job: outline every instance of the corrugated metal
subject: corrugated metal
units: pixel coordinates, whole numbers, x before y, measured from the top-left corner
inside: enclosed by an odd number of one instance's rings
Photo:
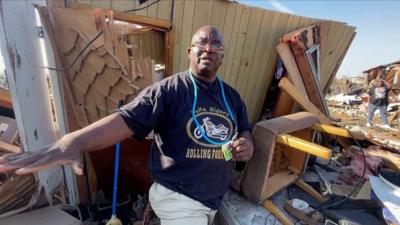
[[[188,69],[187,51],[193,32],[203,25],[211,24],[217,27],[222,33],[225,39],[225,55],[224,62],[220,71],[220,76],[239,91],[246,104],[251,122],[257,121],[261,112],[267,90],[271,81],[277,58],[275,47],[280,37],[289,32],[304,26],[312,24],[321,20],[271,11],[222,0],[175,0],[174,4],[171,0],[163,0],[146,9],[138,11],[133,13],[160,19],[170,20],[171,6],[174,5],[173,13],[173,24],[170,54],[173,58],[171,64],[173,73]],[[321,73],[321,84],[323,90],[329,84],[337,69],[354,35],[355,28],[342,23],[329,21],[322,32],[321,57],[320,63]],[[155,0],[148,1],[140,6],[138,0],[124,1],[96,0],[77,0],[77,3],[90,4],[95,7],[110,8],[121,11],[140,8],[153,3]]]

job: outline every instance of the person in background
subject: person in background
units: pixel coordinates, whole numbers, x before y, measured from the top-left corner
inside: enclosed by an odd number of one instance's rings
[[[372,124],[372,119],[374,114],[377,109],[379,109],[381,121],[383,123],[382,128],[390,129],[390,127],[388,123],[387,113],[388,103],[389,105],[388,99],[388,95],[390,88],[391,90],[391,86],[389,83],[382,79],[377,79],[379,80],[376,80],[374,85],[372,85],[368,91],[369,96],[368,113],[367,118],[367,122],[366,126],[371,128]]]
[[[189,70],[171,76],[146,88],[131,102],[121,107],[114,113],[88,126],[64,136],[52,146],[37,152],[9,155],[0,158],[0,172],[14,171],[18,174],[33,173],[59,164],[70,164],[77,174],[82,174],[81,164],[78,159],[82,153],[103,149],[132,136],[142,140],[153,130],[155,141],[151,147],[149,167],[154,181],[149,192],[149,200],[162,225],[211,225],[215,214],[232,179],[234,161],[247,161],[252,157],[254,147],[245,105],[236,90],[218,78],[217,73],[224,56],[224,44],[222,36],[216,28],[211,26],[205,26],[196,31],[187,50],[189,61]]]

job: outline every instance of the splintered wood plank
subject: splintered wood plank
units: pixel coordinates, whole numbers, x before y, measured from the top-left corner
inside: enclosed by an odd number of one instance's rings
[[[111,54],[108,53],[103,56],[102,57],[102,58],[107,66],[110,67],[114,69],[118,69],[122,68],[120,66],[115,59]]]
[[[307,111],[316,115],[321,123],[330,124],[331,124],[331,122],[321,111],[321,110],[316,107],[311,101],[304,98],[304,97],[298,89],[286,78],[282,78],[280,81],[278,86],[283,90],[289,94],[301,107]]]
[[[81,76],[76,76],[74,80],[73,79],[72,83],[76,88],[80,90],[81,93],[85,95],[87,92],[89,88],[90,84],[88,81]]]
[[[116,85],[119,80],[121,79],[122,75],[122,74],[121,70],[116,70],[110,67],[106,66],[102,73],[99,76],[103,78],[106,82],[112,86],[112,87]]]
[[[182,39],[181,41],[182,35],[183,16],[184,12],[184,1],[175,1],[174,11],[173,16],[173,30],[172,28],[173,36],[172,41],[171,43],[173,51],[172,64],[172,73],[176,73],[179,72],[179,67],[180,57],[181,47]]]
[[[104,96],[108,96],[108,95],[110,92],[111,86],[103,79],[99,76],[97,76],[94,82],[93,83],[93,84],[97,90],[99,90]]]
[[[251,15],[249,21],[250,26],[248,27],[246,39],[244,45],[246,46],[243,51],[241,57],[237,80],[235,85],[237,90],[241,96],[245,96],[246,90],[248,88],[252,89],[254,87],[248,87],[249,80],[255,79],[257,75],[255,74],[250,74],[250,70],[251,70],[250,66],[253,61],[258,59],[253,58],[256,50],[257,45],[257,41],[261,28],[260,30],[261,21],[262,23],[263,10],[258,8],[251,8]]]
[[[190,46],[192,34],[192,26],[194,18],[195,8],[195,1],[184,1],[183,19],[181,36],[182,34],[180,45],[180,54],[178,70],[180,71],[184,71],[188,68],[187,49]]]
[[[323,101],[324,101],[322,93],[319,82],[313,73],[311,69],[305,52],[306,50],[300,41],[291,41],[290,44],[293,54],[295,58],[301,75],[304,83],[307,88],[307,92],[310,100],[315,106],[326,114],[328,109],[324,107]]]
[[[236,13],[238,10],[236,9],[238,5],[237,3],[230,2],[228,3],[227,4],[227,10],[225,18],[225,21],[223,29],[221,31],[224,38],[224,43],[225,47],[223,63],[220,69],[218,70],[221,76],[224,81],[226,77],[227,63],[231,57],[229,57],[232,51],[233,45],[235,44],[232,44],[236,39],[232,37],[234,25],[234,21],[236,20]]]
[[[289,79],[293,82],[293,83],[306,98],[308,98],[307,92],[302,79],[301,76],[300,71],[299,71],[294,57],[290,49],[289,44],[285,42],[282,42],[278,44],[276,48],[278,53],[284,64],[286,69],[287,69]]]

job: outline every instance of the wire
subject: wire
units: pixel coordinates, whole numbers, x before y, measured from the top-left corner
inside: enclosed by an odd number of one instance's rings
[[[159,2],[161,0],[157,0],[155,1],[150,4],[148,4],[148,5],[141,8],[134,9],[122,11],[125,13],[133,12],[145,9],[150,7],[155,4]]]
[[[75,58],[73,62],[65,69],[60,69],[44,66],[39,66],[39,68],[43,68],[55,71],[59,71],[64,72],[68,71],[77,61],[78,59],[83,53],[94,41],[98,39],[103,32],[102,30],[98,32],[95,37],[92,38],[79,53]]]

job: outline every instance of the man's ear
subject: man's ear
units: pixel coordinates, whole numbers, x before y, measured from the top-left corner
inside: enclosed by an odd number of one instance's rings
[[[188,58],[190,58],[191,48],[192,47],[188,47],[187,50]]]

